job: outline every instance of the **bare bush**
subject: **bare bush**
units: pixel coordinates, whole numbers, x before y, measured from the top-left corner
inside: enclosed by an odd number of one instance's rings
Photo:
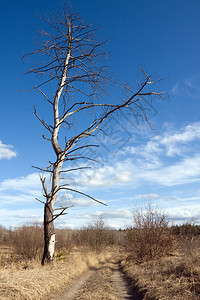
[[[117,230],[114,230],[114,234],[115,242],[114,240],[115,245],[119,246],[120,247],[125,247],[126,243],[126,231],[124,228],[123,230],[121,229]]]
[[[43,246],[43,228],[37,225],[32,225],[34,226],[23,226],[16,229],[13,233],[12,240],[12,244],[14,248],[14,253],[18,255],[23,259],[36,259],[40,253],[41,256],[41,250]]]
[[[200,237],[198,236],[181,236],[179,239],[179,245],[181,253],[189,259],[190,259],[193,261],[195,261],[197,259],[198,259],[200,252]]]
[[[88,248],[93,251],[100,252],[104,249],[104,247],[114,243],[114,235],[112,231],[106,227],[105,220],[101,217],[100,217],[95,220],[91,222],[88,226],[79,231],[79,239],[78,237],[79,242],[79,246],[89,247]]]
[[[139,263],[148,261],[160,258],[170,253],[174,249],[175,243],[175,239],[169,230],[167,221],[165,215],[157,210],[153,210],[149,204],[145,211],[137,211],[134,215],[134,227],[128,228],[127,231],[127,248],[130,254],[129,258]]]

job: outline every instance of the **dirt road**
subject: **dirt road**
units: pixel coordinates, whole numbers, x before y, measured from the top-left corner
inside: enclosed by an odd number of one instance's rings
[[[142,299],[137,295],[137,292],[132,289],[128,284],[123,275],[119,270],[119,265],[118,261],[114,260],[109,262],[103,263],[97,268],[89,271],[80,278],[72,285],[70,289],[63,294],[58,300],[117,300],[130,299],[138,300]]]

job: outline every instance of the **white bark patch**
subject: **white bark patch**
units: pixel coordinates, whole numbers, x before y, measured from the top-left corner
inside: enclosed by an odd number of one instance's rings
[[[53,234],[50,239],[49,246],[49,250],[48,248],[50,255],[51,259],[53,259],[54,252],[55,246],[55,234]]]

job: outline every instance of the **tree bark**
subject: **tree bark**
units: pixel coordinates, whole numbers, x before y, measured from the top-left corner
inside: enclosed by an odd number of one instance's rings
[[[42,265],[47,264],[49,264],[53,262],[54,251],[55,247],[55,234],[53,218],[53,208],[51,203],[47,202],[45,205],[44,210],[44,248],[43,257],[41,263]]]

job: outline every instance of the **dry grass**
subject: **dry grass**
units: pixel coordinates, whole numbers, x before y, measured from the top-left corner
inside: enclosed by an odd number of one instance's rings
[[[0,300],[11,299],[29,300],[50,299],[55,294],[60,293],[76,278],[89,269],[87,268],[97,266],[101,262],[105,260],[112,255],[110,251],[105,252],[98,254],[87,251],[82,252],[74,249],[66,258],[66,260],[56,260],[53,265],[42,267],[39,262],[32,261],[32,262],[11,263],[7,266],[1,267],[0,278]]]
[[[140,264],[123,260],[122,265],[124,270],[133,283],[137,285],[140,291],[144,292],[144,299],[183,300],[194,299],[192,300],[200,299],[200,246],[200,240],[190,240],[190,244],[186,240],[182,245],[181,252],[175,256],[170,256],[156,260]]]

